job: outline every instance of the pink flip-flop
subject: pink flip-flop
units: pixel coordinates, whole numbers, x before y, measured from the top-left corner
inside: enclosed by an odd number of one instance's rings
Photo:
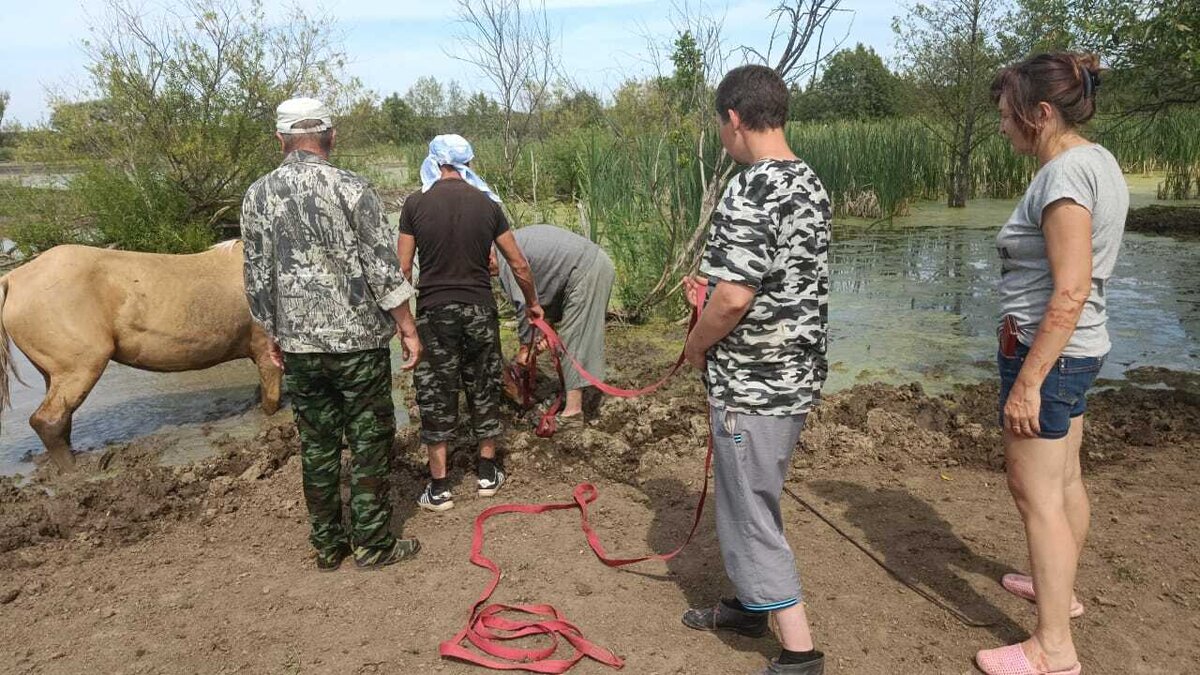
[[[1009,592],[1030,602],[1036,602],[1036,595],[1032,578],[1025,574],[1005,574],[1001,580],[1002,587]],[[1084,607],[1080,601],[1073,596],[1071,602],[1069,614],[1070,618],[1077,618],[1084,614]]]
[[[977,666],[987,675],[1081,675],[1082,670],[1081,664],[1077,663],[1070,668],[1051,671],[1037,671],[1027,658],[1020,644],[1015,644],[977,652],[975,659]]]

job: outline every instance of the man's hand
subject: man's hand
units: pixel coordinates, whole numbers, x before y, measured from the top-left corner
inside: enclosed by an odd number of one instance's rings
[[[401,335],[400,339],[403,355],[405,360],[401,367],[402,370],[411,370],[415,368],[421,357],[423,348],[415,328],[410,331],[401,331]]]
[[[405,301],[396,307],[388,310],[394,321],[400,339],[403,355],[406,361],[401,365],[402,370],[412,370],[420,360],[423,349],[418,335],[418,331],[414,320],[412,316],[409,302]]]
[[[283,353],[277,341],[273,338],[268,338],[268,355],[271,362],[282,371],[284,368]]]
[[[538,320],[544,320],[545,314],[544,310],[540,304],[534,304],[527,307],[526,314],[527,319],[531,322]]]
[[[703,309],[699,305],[700,300],[704,295],[707,289],[708,281],[705,277],[694,275],[683,277],[682,282],[687,302],[694,308]]]
[[[1040,387],[1026,385],[1018,378],[1011,389],[1003,410],[1004,422],[1009,432],[1019,438],[1039,438],[1040,430],[1039,417],[1041,400]]]
[[[519,347],[515,360],[518,365],[527,366],[531,358],[535,354],[539,354],[549,349],[549,343],[547,337],[543,336],[533,343],[522,343]]]

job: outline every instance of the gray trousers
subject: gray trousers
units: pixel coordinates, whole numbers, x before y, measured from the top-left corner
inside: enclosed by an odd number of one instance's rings
[[[749,609],[759,611],[785,609],[801,601],[801,590],[795,559],[783,532],[780,498],[792,455],[807,415],[780,416],[756,415],[728,411],[710,404],[710,414],[714,443],[714,485],[716,528],[726,572],[736,591],[738,600]]]
[[[598,251],[593,262],[572,272],[563,293],[562,316],[557,325],[557,330],[566,347],[580,362],[585,369],[599,379],[603,379],[605,375],[605,318],[615,276],[613,264],[604,251]],[[569,391],[590,386],[569,364],[564,364],[565,389]]]

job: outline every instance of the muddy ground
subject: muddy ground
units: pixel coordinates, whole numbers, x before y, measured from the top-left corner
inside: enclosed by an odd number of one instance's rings
[[[477,673],[481,668],[438,659],[437,644],[459,630],[488,575],[467,562],[473,518],[485,507],[507,501],[567,501],[574,483],[589,479],[601,490],[591,518],[610,553],[624,557],[671,550],[686,533],[702,480],[705,432],[702,393],[694,372],[686,372],[657,394],[637,401],[607,400],[589,427],[542,441],[516,422],[504,443],[512,481],[495,501],[473,496],[470,451],[454,453],[457,507],[443,515],[419,512],[413,501],[425,478],[416,432],[406,429],[397,438],[393,488],[396,530],[423,541],[419,558],[381,571],[360,573],[349,564],[331,575],[313,571],[301,492],[296,438],[287,410],[252,441],[224,438],[220,456],[178,468],[157,465],[170,439],[133,442],[82,458],[76,474],[0,482],[0,673]],[[927,396],[919,387],[860,386],[831,396],[809,420],[788,487],[905,579],[982,626],[971,627],[907,588],[796,500],[785,497],[787,531],[798,556],[819,646],[829,654],[829,673],[970,673],[974,650],[1023,638],[1034,623],[1031,606],[1003,592],[995,582],[1003,573],[1025,567],[1024,539],[1004,482],[995,417],[996,385],[987,382],[944,397]],[[1073,624],[1086,673],[1200,673],[1200,377],[1147,369],[1134,378],[1142,385],[1171,384],[1172,390],[1111,383],[1092,397],[1084,455],[1093,505],[1093,531],[1076,586],[1088,612]],[[776,642],[693,632],[678,624],[682,610],[729,593],[717,552],[711,511],[705,514],[696,538],[680,558],[617,570],[606,568],[588,551],[573,510],[542,515],[498,517],[487,526],[487,550],[506,572],[494,600],[554,603],[592,639],[624,657],[630,673],[749,673],[778,648]],[[681,331],[672,328],[664,338],[642,330],[614,330],[611,343],[616,383],[646,382],[669,362]],[[608,673],[608,667],[585,661],[573,673]],[[401,377],[399,395],[412,395]]]
[[[1129,231],[1170,236],[1182,239],[1200,239],[1200,206],[1153,205],[1130,210],[1125,227]]]

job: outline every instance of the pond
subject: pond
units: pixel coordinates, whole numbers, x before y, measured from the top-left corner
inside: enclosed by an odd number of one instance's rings
[[[928,391],[945,391],[957,383],[974,381],[994,375],[995,329],[999,313],[995,290],[1001,269],[994,245],[995,231],[1014,206],[1009,201],[977,200],[966,209],[924,208],[892,224],[838,228],[831,248],[830,367],[829,392],[865,381],[904,383],[919,379]],[[1130,233],[1125,236],[1119,261],[1108,289],[1109,326],[1113,347],[1100,376],[1119,380],[1130,369],[1151,366],[1200,372],[1200,243]]]
[[[946,391],[956,384],[994,376],[995,326],[998,312],[995,294],[999,265],[994,246],[995,231],[1013,209],[1014,201],[975,200],[964,210],[925,204],[890,224],[837,224],[831,249],[830,374],[828,392],[866,381],[901,383],[919,380],[928,391]],[[212,439],[222,434],[253,435],[263,420],[256,409],[256,370],[245,359],[203,371],[169,374],[147,373],[112,363],[75,417],[73,439],[77,449],[91,449],[157,432],[169,435],[184,459],[212,451]],[[1114,345],[1101,376],[1120,379],[1128,370],[1149,365],[1200,373],[1200,243],[1128,234],[1109,290],[1110,330]],[[0,473],[28,472],[30,455],[43,449],[25,421],[41,402],[42,380],[19,352],[13,353],[29,388],[13,382],[13,408],[0,412]],[[1149,202],[1153,187],[1149,182],[1132,179],[1135,206]],[[407,421],[406,411],[398,409],[399,419]]]

